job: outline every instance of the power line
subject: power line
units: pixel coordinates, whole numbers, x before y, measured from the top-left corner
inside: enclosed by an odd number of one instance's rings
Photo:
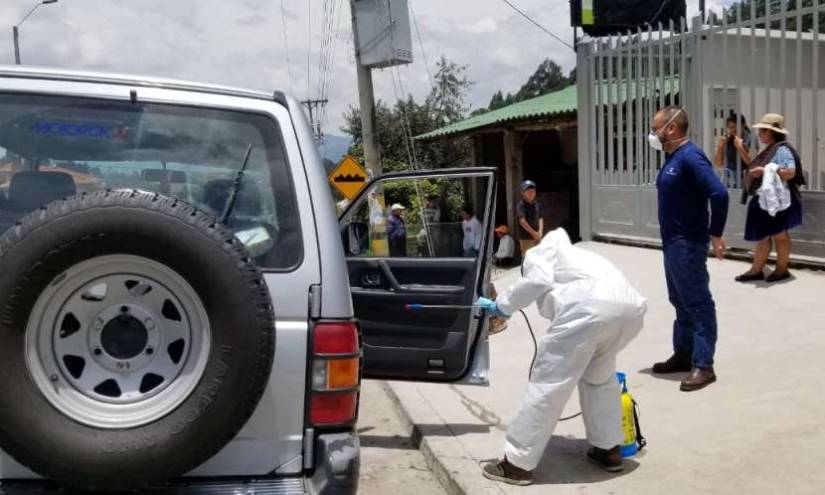
[[[434,87],[434,81],[430,69],[428,58],[425,51],[423,42],[422,38],[417,21],[415,13],[412,6],[412,2],[409,3],[409,8],[413,21],[413,23],[421,51],[425,66],[428,78],[431,88]]]
[[[306,79],[307,93],[307,98],[311,97],[310,96],[310,62],[312,46],[312,2],[308,0],[307,4],[308,12],[308,30],[307,53],[307,75]]]
[[[288,37],[286,19],[286,12],[284,4],[284,0],[281,0],[280,6],[281,10],[282,24],[284,42],[286,53],[287,68],[289,80],[290,93],[294,93],[293,81],[293,77],[291,67],[291,58],[289,45],[288,41]]]
[[[338,0],[337,13],[333,15],[337,15],[332,46],[332,52],[331,59],[328,65],[327,76],[323,89],[323,98],[327,98],[330,87],[334,77],[335,64],[341,41],[340,37],[339,37],[344,9],[342,8],[343,0]],[[325,105],[322,109],[321,114],[322,125],[326,125],[327,115],[327,108]]]
[[[530,22],[555,39],[569,48],[575,51],[575,47],[570,44],[555,34],[550,31],[546,28],[533,19],[526,13],[520,9],[508,0],[501,0],[506,4]]]

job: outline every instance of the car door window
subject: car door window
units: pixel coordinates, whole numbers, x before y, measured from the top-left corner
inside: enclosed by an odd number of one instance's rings
[[[488,176],[470,177],[406,178],[393,179],[374,185],[352,208],[345,224],[344,240],[346,255],[360,257],[423,258],[447,258],[476,257],[481,250],[483,213],[485,208]]]

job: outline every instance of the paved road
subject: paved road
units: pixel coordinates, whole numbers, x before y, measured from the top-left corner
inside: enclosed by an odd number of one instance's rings
[[[423,456],[411,441],[408,431],[405,431],[398,419],[392,403],[382,390],[380,384],[374,381],[363,381],[358,429],[361,443],[361,473],[359,495],[395,495],[444,494],[445,492],[427,466]]]

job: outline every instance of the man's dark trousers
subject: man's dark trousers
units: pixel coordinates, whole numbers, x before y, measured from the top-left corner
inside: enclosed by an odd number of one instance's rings
[[[693,366],[707,369],[713,366],[717,332],[717,324],[715,306],[709,287],[709,277],[707,269],[708,243],[683,239],[673,239],[665,242],[663,248],[665,270],[669,299],[676,311],[676,318],[673,325],[673,346],[676,354],[687,357],[691,357]]]

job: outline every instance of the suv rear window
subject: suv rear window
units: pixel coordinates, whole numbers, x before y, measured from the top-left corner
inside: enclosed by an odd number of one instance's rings
[[[274,118],[252,113],[206,108],[79,98],[0,93],[0,233],[12,226],[19,217],[47,203],[72,194],[110,189],[136,189],[157,192],[178,198],[222,218],[234,192],[236,198],[226,223],[265,269],[289,269],[298,265],[304,257],[297,204],[279,127]],[[241,180],[237,182],[244,160],[246,164]]]

